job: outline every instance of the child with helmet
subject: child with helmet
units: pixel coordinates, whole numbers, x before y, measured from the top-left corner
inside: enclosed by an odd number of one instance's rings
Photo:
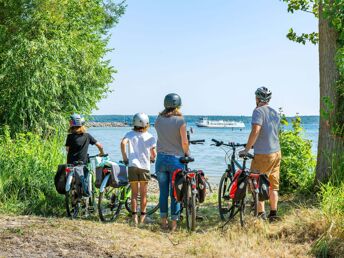
[[[137,211],[137,205],[138,194],[140,190],[140,204],[141,210],[140,223],[145,222],[147,199],[147,190],[148,182],[151,178],[150,173],[150,163],[155,160],[156,154],[155,145],[156,147],[156,139],[148,132],[149,124],[149,117],[143,113],[136,113],[133,118],[133,129],[125,135],[121,142],[121,149],[123,160],[128,166],[128,178],[131,186],[132,194],[131,199],[132,217],[136,226],[139,222]],[[127,152],[127,146],[128,148],[128,155]]]
[[[104,153],[102,145],[93,137],[88,133],[87,133],[84,125],[85,121],[81,115],[77,114],[73,114],[70,118],[70,124],[69,133],[67,137],[65,147],[66,145],[67,157],[67,164],[72,164],[77,161],[81,161],[86,164],[87,160],[88,149],[89,145],[96,145],[99,151],[100,155],[103,155]]]

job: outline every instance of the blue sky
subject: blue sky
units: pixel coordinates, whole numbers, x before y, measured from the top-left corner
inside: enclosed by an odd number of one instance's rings
[[[163,98],[168,93],[175,92],[181,95],[183,102],[182,113],[189,115],[251,115],[255,104],[254,92],[257,87],[264,85],[273,91],[271,106],[277,108],[282,107],[287,115],[293,115],[297,112],[303,115],[319,114],[318,47],[309,44],[305,46],[290,41],[285,37],[290,27],[299,32],[311,32],[317,30],[317,20],[309,13],[288,14],[286,4],[278,0],[140,0],[127,0],[127,10],[117,26],[111,32],[109,47],[115,49],[107,57],[118,71],[111,86],[114,91],[98,104],[99,108],[94,114],[133,114],[137,112],[144,112],[148,114],[157,114],[163,107]]]

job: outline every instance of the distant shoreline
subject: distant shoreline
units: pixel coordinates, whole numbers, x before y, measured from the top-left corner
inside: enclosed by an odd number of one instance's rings
[[[86,125],[88,127],[128,127],[129,125],[127,123],[123,122],[87,122]]]

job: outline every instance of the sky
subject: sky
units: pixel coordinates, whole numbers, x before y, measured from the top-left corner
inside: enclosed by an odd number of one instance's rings
[[[121,17],[118,25],[110,31],[111,35],[109,47],[115,49],[105,57],[117,71],[111,86],[112,92],[98,104],[99,109],[92,114],[134,114],[138,112],[144,112],[151,115],[159,113],[163,108],[163,97],[169,93],[178,93],[182,99],[182,112],[186,115],[251,115],[255,105],[254,91],[261,86],[267,86],[272,92],[272,99],[270,105],[276,109],[282,107],[286,115],[317,115],[319,111],[319,102],[318,47],[310,44],[303,45],[292,42],[285,37],[292,26],[297,33],[317,31],[317,21],[312,14],[299,12],[292,14],[287,12],[287,5],[279,0],[127,0],[126,13]]]

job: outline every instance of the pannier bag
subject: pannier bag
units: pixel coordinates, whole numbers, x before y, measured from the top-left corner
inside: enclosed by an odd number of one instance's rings
[[[236,190],[234,194],[234,201],[240,201],[246,196],[247,180],[247,175],[244,171],[239,174],[237,178],[237,186]]]
[[[95,186],[96,188],[100,188],[102,182],[105,176],[103,171],[103,167],[96,167],[96,175]]]
[[[206,181],[205,176],[203,171],[198,171],[197,175],[198,177],[197,181],[198,183],[197,187],[198,193],[198,198],[200,203],[203,203],[205,199],[206,195]]]
[[[67,165],[65,164],[61,164],[57,166],[59,167],[58,168],[54,178],[55,187],[58,193],[61,194],[66,194],[65,188],[66,184],[66,169]]]
[[[259,177],[259,192],[258,197],[260,202],[261,201],[269,200],[269,196],[270,192],[269,193],[270,183],[268,177],[266,174],[260,174]]]
[[[89,191],[89,172],[86,166],[82,165],[80,166],[75,166],[74,168],[75,182],[78,195],[78,196],[82,196],[89,197],[91,193]]]
[[[230,187],[230,193],[229,195],[230,199],[234,199],[235,194],[237,189],[238,182],[238,178],[241,173],[242,173],[242,170],[237,170],[237,171],[234,175],[233,181]]]
[[[128,184],[128,172],[127,167],[123,164],[119,164],[115,162],[110,161],[106,161],[103,165],[96,168],[96,180],[95,187],[100,188],[102,182],[105,176],[103,170],[107,168],[110,172],[110,179],[107,186],[109,185],[113,187],[117,187]]]
[[[183,190],[185,183],[185,179],[184,177],[181,169],[178,169],[174,171],[172,175],[172,185],[173,195],[177,202],[181,202],[183,199]]]

